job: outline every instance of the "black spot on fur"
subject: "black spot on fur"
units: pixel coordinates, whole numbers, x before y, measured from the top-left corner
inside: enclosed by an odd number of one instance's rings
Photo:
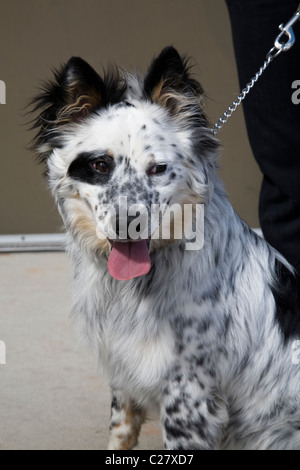
[[[201,428],[206,427],[208,425],[207,421],[205,417],[199,414],[198,416],[199,422]]]
[[[286,341],[296,337],[300,337],[300,285],[299,276],[293,273],[288,269],[279,260],[275,260],[275,285],[271,285],[271,289],[276,303],[276,308],[275,319],[279,326],[285,340]]]
[[[133,187],[132,182],[128,181],[126,182],[122,185],[120,189],[120,193],[125,194],[132,192]]]
[[[114,396],[112,400],[111,407],[113,409],[117,411],[120,411],[121,409],[120,403],[119,402],[115,396]]]
[[[214,305],[220,300],[221,292],[221,286],[222,285],[219,284],[211,286],[211,289],[206,292],[202,293],[200,297],[196,299],[197,303],[201,305],[203,302],[210,301],[212,302],[212,305]]]
[[[175,399],[173,404],[166,407],[166,412],[169,416],[170,415],[174,413],[178,413],[180,411],[181,401],[182,400],[176,399]]]
[[[203,356],[201,357],[198,359],[197,358],[196,364],[198,367],[202,367],[204,364],[204,358]]]
[[[173,423],[171,423],[167,419],[164,425],[164,426],[166,433],[167,438],[170,440],[182,438],[187,439],[191,439],[191,435],[187,430],[185,425],[184,427],[184,423],[177,420],[178,424],[177,426]]]
[[[210,399],[208,399],[207,402],[207,407],[208,411],[212,416],[216,416],[218,412],[218,409],[216,405],[214,400]]]
[[[232,322],[232,318],[228,315],[225,317],[224,328],[224,336],[226,337],[227,335]]]
[[[215,265],[218,266],[221,260],[221,254],[219,250],[216,250],[214,257],[215,261]]]

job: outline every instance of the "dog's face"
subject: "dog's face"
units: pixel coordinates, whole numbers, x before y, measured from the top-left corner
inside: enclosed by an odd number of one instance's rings
[[[56,76],[56,83],[50,83],[44,93],[37,98],[36,109],[43,109],[35,123],[39,128],[36,147],[47,162],[50,185],[67,228],[84,249],[94,254],[109,255],[109,270],[116,279],[127,279],[144,274],[150,270],[149,252],[176,241],[173,228],[183,223],[183,205],[188,204],[194,206],[205,201],[208,196],[208,173],[213,166],[217,142],[210,134],[206,120],[200,105],[202,94],[201,86],[190,77],[186,64],[173,48],[167,48],[153,62],[144,79],[127,75],[116,70],[102,78],[85,62],[74,57]],[[169,236],[163,238],[161,232],[167,207],[175,208],[167,219],[170,226]]]

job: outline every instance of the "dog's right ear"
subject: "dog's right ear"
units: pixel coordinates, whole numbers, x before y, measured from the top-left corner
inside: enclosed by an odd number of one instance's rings
[[[63,145],[60,141],[61,131],[61,127],[74,122],[78,122],[86,117],[97,108],[101,106],[105,92],[105,86],[103,81],[90,65],[80,58],[72,57],[67,63],[58,70],[54,71],[54,80],[45,83],[40,93],[30,102],[30,113],[38,114],[34,119],[32,128],[38,128],[38,133],[33,143],[33,147],[41,157],[42,160],[46,159],[48,154],[54,148]]]
[[[105,99],[105,85],[103,80],[89,64],[79,57],[72,57],[68,62],[56,76],[56,84],[50,89],[50,93],[47,98],[51,98],[52,103],[54,106],[50,108],[54,115],[48,117],[56,119],[58,125],[61,123],[76,122],[81,120],[88,116],[93,111],[101,106]]]
[[[102,79],[98,73],[86,62],[82,59],[77,57],[73,57],[59,70],[54,72],[54,80],[45,83],[40,94],[31,101],[31,112],[39,115],[34,119],[32,128],[38,128],[38,133],[33,143],[33,147],[41,157],[44,161],[51,151],[55,148],[62,146],[61,132],[68,126],[82,121],[98,109],[111,103],[120,101],[124,92],[124,85],[117,69],[111,71]]]

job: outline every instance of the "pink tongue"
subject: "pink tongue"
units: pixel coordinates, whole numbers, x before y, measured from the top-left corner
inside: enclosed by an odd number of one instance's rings
[[[133,278],[147,274],[151,268],[151,263],[146,239],[135,242],[114,242],[111,251],[108,262],[108,269],[111,276],[117,280],[129,280]]]

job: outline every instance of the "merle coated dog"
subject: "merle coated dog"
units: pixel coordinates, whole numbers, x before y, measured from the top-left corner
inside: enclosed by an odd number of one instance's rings
[[[136,445],[141,426],[153,406],[159,409],[165,445],[169,449],[300,449],[300,361],[294,360],[300,337],[299,280],[287,261],[244,223],[233,210],[217,175],[218,142],[212,134],[202,106],[204,94],[200,85],[191,75],[188,62],[169,46],[153,61],[144,77],[129,74],[116,68],[100,76],[82,59],[72,57],[34,101],[35,125],[38,129],[34,147],[47,166],[48,181],[68,233],[68,251],[74,267],[74,314],[81,332],[88,340],[108,376],[112,392],[112,410],[109,449],[130,449]],[[149,210],[155,204],[204,205],[204,246],[197,250],[188,250],[186,237],[153,237],[150,228],[145,237],[119,237],[119,200],[125,196],[131,205],[141,204]],[[182,216],[175,213],[170,220],[173,229],[181,222]],[[128,214],[127,225],[135,219]],[[105,235],[110,231],[117,237]]]

